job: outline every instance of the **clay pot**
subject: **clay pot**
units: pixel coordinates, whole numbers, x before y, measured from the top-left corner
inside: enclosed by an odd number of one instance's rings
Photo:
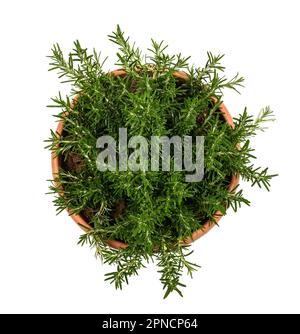
[[[193,232],[191,236],[183,241],[184,244],[189,244],[194,241],[198,239],[208,232],[211,228],[215,226],[216,224],[210,221],[206,221],[202,227]],[[92,229],[92,228],[85,220],[81,215],[77,214],[72,214],[69,209],[68,211],[71,217],[79,226],[81,228],[86,232]],[[61,165],[60,159],[53,151],[51,155],[52,163],[52,172],[54,180],[57,176]],[[225,120],[229,125],[230,127],[234,128],[233,120],[227,109],[223,103],[218,107]],[[113,240],[106,240],[107,244],[111,247],[117,249],[123,249],[128,247],[128,244],[121,241]],[[239,175],[232,175],[230,185],[229,183],[228,191],[235,189],[239,182]],[[188,80],[188,75],[184,72],[175,72],[173,77],[180,79],[184,81]],[[123,70],[116,70],[109,73],[117,77],[118,76],[122,77],[126,76],[126,72]],[[61,136],[64,128],[64,124],[61,120],[58,124],[56,132],[58,136]],[[222,218],[223,214],[219,211],[214,214],[214,218],[216,223]],[[77,101],[77,96],[76,95],[72,103],[73,104]],[[61,191],[60,195],[63,196],[63,190],[61,186]],[[58,183],[56,186],[60,186]]]

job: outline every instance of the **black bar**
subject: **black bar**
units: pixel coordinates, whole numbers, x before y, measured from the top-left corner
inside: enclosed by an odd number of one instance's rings
[[[238,315],[234,314],[220,314],[218,315],[212,314],[140,314],[67,314],[5,314],[0,316],[0,331],[4,332],[3,328],[9,328],[9,332],[36,332],[40,332],[44,330],[59,332],[63,330],[70,331],[70,330],[86,332],[93,329],[93,333],[101,333],[112,329],[130,333],[142,332],[160,329],[172,331],[187,330],[192,332],[201,331],[203,333],[221,330],[223,332],[238,333],[251,332],[256,333],[264,329],[269,331],[273,329],[277,331],[283,330],[286,334],[288,327],[299,330],[300,324],[300,315],[262,314],[242,314]]]

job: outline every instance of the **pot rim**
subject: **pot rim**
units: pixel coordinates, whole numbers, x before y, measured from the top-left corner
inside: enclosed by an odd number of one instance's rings
[[[193,232],[191,236],[183,240],[183,244],[187,245],[198,239],[204,235],[214,227],[219,221],[223,215],[220,211],[216,211],[213,216],[215,221],[208,220],[199,228]],[[75,214],[70,211],[70,209],[66,209],[72,219],[76,222],[78,226],[86,232],[87,232],[93,229],[85,220],[80,214]],[[53,179],[55,179],[59,173],[61,166],[60,158],[52,150],[51,154],[52,170]],[[223,116],[225,120],[232,129],[234,128],[234,123],[232,118],[229,112],[224,103],[221,103],[219,109]],[[121,241],[115,240],[107,240],[106,242],[108,246],[117,249],[124,249],[128,247],[128,244]],[[228,187],[228,191],[232,191],[238,186],[239,182],[239,174],[235,175],[232,175],[230,183]],[[186,81],[188,78],[188,74],[182,71],[175,71],[173,74],[174,77]],[[61,119],[58,124],[56,131],[57,136],[61,137],[64,127],[64,123]],[[121,69],[118,69],[108,73],[117,76],[124,77],[126,74],[125,70]],[[53,181],[55,186],[59,186],[60,190],[59,196],[63,196],[63,188],[57,181]],[[77,94],[72,101],[71,106],[72,107],[78,98]]]

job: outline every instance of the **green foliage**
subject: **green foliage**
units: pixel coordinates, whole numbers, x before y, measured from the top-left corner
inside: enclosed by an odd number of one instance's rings
[[[204,67],[196,68],[188,64],[188,59],[180,55],[168,55],[166,44],[152,40],[149,56],[143,55],[140,49],[130,42],[119,27],[108,38],[119,47],[117,65],[126,70],[126,77],[116,77],[107,73],[103,68],[105,61],[94,50],[91,54],[76,41],[72,51],[66,59],[58,44],[53,45],[49,70],[58,70],[59,78],[72,83],[71,97],[62,98],[61,94],[52,99],[53,103],[50,107],[60,108],[57,118],[64,122],[64,133],[59,137],[53,130],[47,147],[61,159],[62,167],[50,190],[57,195],[54,202],[59,212],[67,208],[73,213],[81,214],[93,229],[80,237],[79,244],[88,244],[104,262],[115,266],[115,271],[107,274],[105,279],[119,288],[151,260],[157,261],[166,298],[173,290],[182,295],[181,290],[184,285],[180,280],[184,269],[191,276],[197,266],[186,259],[191,254],[183,241],[208,221],[213,222],[216,210],[224,214],[230,206],[235,211],[243,204],[250,205],[241,190],[228,190],[231,176],[239,174],[245,180],[269,190],[271,177],[267,168],[254,167],[252,161],[255,157],[249,139],[256,135],[273,116],[269,106],[263,110],[256,120],[246,110],[234,120],[235,128],[231,128],[224,120],[219,110],[225,88],[236,90],[243,84],[243,78],[238,75],[228,80],[223,74],[225,68],[221,65],[222,55],[215,56],[208,52],[208,60]],[[142,172],[100,172],[96,167],[97,148],[96,139],[104,134],[117,138],[120,127],[127,127],[128,136],[142,135],[149,140],[152,134],[157,136],[176,135],[205,136],[205,175],[201,182],[185,183],[184,172]],[[112,249],[106,244],[105,240],[121,240],[129,245],[126,249]],[[175,71],[184,71],[189,75],[186,81],[174,77]],[[78,93],[76,102],[71,104],[72,97]],[[63,186],[64,196],[60,196],[61,189],[57,184]]]

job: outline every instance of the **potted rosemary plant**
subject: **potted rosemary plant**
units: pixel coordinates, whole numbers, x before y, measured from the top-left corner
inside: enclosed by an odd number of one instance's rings
[[[246,110],[233,120],[222,101],[224,88],[237,90],[244,80],[237,75],[230,80],[220,74],[225,70],[220,63],[223,56],[208,54],[208,59],[204,67],[196,68],[188,64],[189,59],[178,55],[168,55],[165,44],[153,41],[148,56],[143,56],[140,50],[126,38],[119,26],[108,38],[118,46],[117,70],[110,72],[104,71],[104,62],[94,50],[91,54],[76,41],[70,55],[66,59],[58,44],[53,45],[49,70],[58,70],[60,78],[72,84],[71,94],[64,99],[60,94],[51,100],[55,103],[49,107],[59,107],[57,131],[51,131],[48,148],[52,151],[53,178],[50,190],[56,194],[54,202],[59,213],[65,209],[85,233],[79,238],[79,245],[89,244],[104,262],[115,266],[115,271],[106,274],[106,279],[119,289],[150,260],[156,260],[166,297],[174,290],[181,295],[181,276],[184,270],[191,276],[198,266],[188,260],[190,243],[204,234],[217,223],[230,207],[235,211],[243,204],[250,204],[238,187],[239,178],[269,190],[271,176],[266,168],[255,167],[251,162],[254,157],[249,139],[262,129],[265,122],[274,119],[270,107],[264,108],[255,120]]]

